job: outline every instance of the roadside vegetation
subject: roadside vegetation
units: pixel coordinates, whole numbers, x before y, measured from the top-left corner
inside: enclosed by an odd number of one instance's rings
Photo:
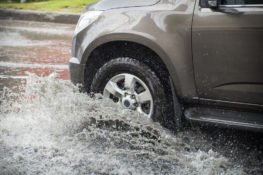
[[[0,0],[0,8],[5,9],[18,9],[31,10],[50,11],[72,12],[82,12],[86,5],[87,5],[96,1],[97,0],[25,0],[27,1],[23,3],[22,4],[20,0]]]

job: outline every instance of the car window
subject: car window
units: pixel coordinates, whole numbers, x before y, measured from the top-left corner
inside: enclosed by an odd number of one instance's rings
[[[246,5],[259,4],[263,4],[263,0],[222,0],[221,3],[223,5]]]

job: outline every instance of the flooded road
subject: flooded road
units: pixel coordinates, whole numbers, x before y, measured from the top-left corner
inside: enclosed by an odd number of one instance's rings
[[[211,127],[203,128],[189,125],[182,131],[175,134],[167,130],[136,113],[122,109],[110,103],[99,95],[92,97],[78,91],[77,87],[73,86],[68,80],[68,74],[67,63],[70,56],[70,40],[74,26],[68,25],[15,21],[0,21],[0,86],[1,90],[0,103],[0,174],[70,174],[181,174],[205,175],[222,174],[263,174],[263,134],[257,133]]]
[[[70,55],[71,38],[74,30],[74,25],[69,25],[48,23],[44,23],[24,21],[0,20],[0,88],[7,85],[13,86],[14,83],[24,78],[26,72],[30,72],[35,73],[40,76],[45,76],[55,71],[59,73],[59,77],[63,79],[68,79],[68,66],[67,66]],[[11,79],[17,81],[8,81]]]

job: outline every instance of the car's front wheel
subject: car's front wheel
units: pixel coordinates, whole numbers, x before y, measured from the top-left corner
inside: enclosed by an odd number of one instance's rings
[[[125,108],[136,111],[147,117],[151,118],[155,121],[163,122],[164,116],[167,111],[168,104],[164,90],[163,86],[161,82],[154,72],[145,64],[137,60],[130,58],[118,58],[110,61],[105,64],[99,69],[94,78],[91,85],[91,92],[97,92],[101,93],[106,97],[112,99],[112,101],[121,105]]]

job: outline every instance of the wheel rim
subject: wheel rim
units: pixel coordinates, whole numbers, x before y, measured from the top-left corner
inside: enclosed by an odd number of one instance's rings
[[[104,97],[112,99],[114,102],[119,104],[123,106],[124,108],[132,110],[137,111],[145,116],[149,117],[150,119],[153,113],[153,100],[152,95],[149,89],[145,83],[139,78],[138,77],[131,74],[125,73],[123,74],[119,74],[111,78],[107,83],[104,89],[103,94]]]

